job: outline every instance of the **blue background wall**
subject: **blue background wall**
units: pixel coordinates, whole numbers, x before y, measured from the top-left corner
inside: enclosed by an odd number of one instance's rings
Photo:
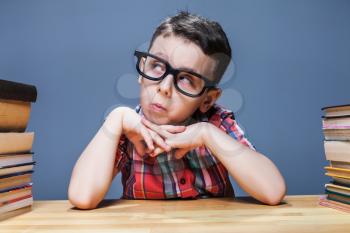
[[[27,130],[36,132],[33,149],[37,163],[34,178],[34,199],[67,199],[67,190],[72,169],[80,154],[102,124],[105,114],[116,105],[137,105],[138,90],[133,51],[146,46],[154,29],[164,17],[175,14],[179,9],[186,9],[220,22],[228,36],[234,53],[235,66],[231,66],[222,83],[224,93],[219,102],[234,110],[238,121],[246,132],[247,136],[260,152],[268,156],[279,167],[287,182],[289,194],[319,194],[323,192],[323,184],[329,180],[323,174],[323,166],[327,164],[324,156],[321,125],[321,106],[349,103],[350,69],[350,26],[350,1],[180,1],[127,1],[2,1],[0,3],[0,78],[33,84],[38,88],[38,101],[33,105],[31,118]],[[115,180],[106,198],[117,198],[121,195],[120,175]],[[246,195],[235,185],[237,195]]]

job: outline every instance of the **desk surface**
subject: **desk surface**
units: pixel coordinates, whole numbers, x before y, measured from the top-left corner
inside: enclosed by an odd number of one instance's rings
[[[217,198],[194,200],[174,200],[170,201],[146,200],[104,200],[96,210],[81,210],[73,208],[68,201],[34,201],[32,211],[0,222],[0,232],[12,233],[17,232],[33,232],[37,233],[48,232],[111,232],[115,233],[122,232],[163,232],[172,233],[179,232],[183,233],[192,232],[237,232],[241,233],[248,232],[276,232],[280,233],[287,232],[295,233],[312,232],[333,232],[350,232],[350,214],[318,205],[319,196],[287,196],[282,204],[277,206],[269,206],[260,204],[249,198],[240,198],[236,199],[226,198]]]

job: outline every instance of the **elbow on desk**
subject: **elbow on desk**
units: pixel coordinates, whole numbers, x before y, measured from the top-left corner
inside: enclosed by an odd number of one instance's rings
[[[282,196],[274,197],[270,197],[263,201],[265,204],[273,206],[280,204],[284,197],[284,195]]]
[[[274,190],[272,190],[266,194],[264,199],[263,201],[265,204],[273,206],[276,205],[280,204],[281,202],[284,198],[286,194],[286,186],[284,183],[282,186]]]
[[[90,195],[83,194],[76,192],[73,191],[75,190],[69,189],[68,192],[68,199],[71,204],[77,208],[82,209],[88,210],[89,209],[93,209],[97,207],[98,203],[99,202],[92,200],[94,199],[88,196]]]
[[[86,210],[91,209],[95,209],[97,207],[98,203],[93,202],[91,199],[82,197],[75,197],[69,196],[68,199],[70,203],[74,206],[79,209],[84,209]]]

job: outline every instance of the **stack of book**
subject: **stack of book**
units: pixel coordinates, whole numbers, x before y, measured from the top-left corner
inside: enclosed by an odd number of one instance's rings
[[[36,87],[31,85],[4,80],[0,80],[0,220],[26,212],[30,211],[33,203],[32,188],[32,175],[35,162],[33,158],[32,146],[34,137],[34,132],[25,132],[29,120],[31,109],[31,103],[36,101],[37,94]]]
[[[340,105],[338,106],[332,106],[321,108],[324,112],[323,121],[324,143],[325,154],[326,158],[329,162],[329,166],[324,167],[326,171],[325,175],[331,177],[331,182],[325,185],[325,189],[326,195],[321,197],[320,202],[321,205],[330,207],[348,212],[350,212],[350,105]]]

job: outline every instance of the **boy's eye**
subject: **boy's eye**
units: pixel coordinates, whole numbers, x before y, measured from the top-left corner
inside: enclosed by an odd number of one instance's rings
[[[194,85],[192,78],[184,75],[183,75],[179,77],[179,80],[180,82],[192,85]]]
[[[165,70],[165,68],[164,64],[158,62],[157,64],[157,62],[152,64],[152,69],[157,71],[161,72]]]

